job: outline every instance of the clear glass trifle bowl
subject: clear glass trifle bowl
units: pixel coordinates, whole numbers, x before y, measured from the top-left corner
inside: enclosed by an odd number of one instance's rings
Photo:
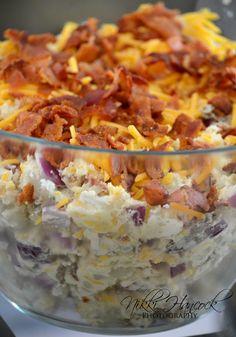
[[[210,11],[180,15],[159,5],[143,5],[138,11],[122,18],[117,26],[105,25],[98,29],[95,20],[91,19],[79,26],[69,22],[57,38],[50,35],[31,35],[13,30],[6,31],[7,40],[0,45],[0,211],[0,288],[2,293],[22,311],[61,326],[88,332],[132,334],[164,331],[189,323],[212,310],[221,312],[227,300],[233,294],[229,290],[235,279],[236,215],[236,145],[235,43],[221,36],[219,30],[211,21],[218,17]],[[207,47],[208,33],[215,43]],[[198,19],[205,34],[196,30]]]

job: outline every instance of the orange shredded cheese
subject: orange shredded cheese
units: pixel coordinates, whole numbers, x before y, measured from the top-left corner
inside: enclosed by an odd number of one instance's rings
[[[184,205],[172,202],[173,203],[170,203],[171,208],[179,212],[184,213],[191,218],[195,218],[195,217],[201,220],[203,220],[205,216],[203,213],[193,210]]]

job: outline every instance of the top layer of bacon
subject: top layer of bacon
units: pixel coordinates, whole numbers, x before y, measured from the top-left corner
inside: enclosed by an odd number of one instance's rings
[[[90,19],[73,31],[62,50],[55,51],[47,46],[56,42],[56,37],[51,34],[30,35],[25,32],[10,29],[5,32],[5,37],[14,43],[14,51],[0,61],[0,79],[8,83],[11,89],[11,95],[20,99],[23,107],[25,103],[29,108],[23,109],[13,124],[9,125],[6,129],[24,135],[43,138],[53,141],[69,142],[71,138],[70,127],[74,125],[77,135],[77,144],[90,147],[118,149],[123,150],[132,137],[128,134],[119,136],[117,128],[105,125],[97,125],[93,127],[89,124],[83,123],[87,118],[96,117],[100,120],[110,121],[125,126],[134,125],[144,137],[154,138],[167,135],[173,140],[180,139],[180,149],[190,149],[200,147],[193,140],[205,126],[210,122],[198,119],[194,120],[182,113],[176,120],[172,128],[163,124],[162,112],[167,108],[178,108],[180,96],[174,90],[168,91],[168,95],[172,96],[172,100],[168,103],[150,94],[149,87],[150,81],[161,79],[173,72],[190,75],[201,82],[202,74],[201,70],[204,66],[204,75],[207,79],[202,85],[196,88],[196,92],[203,92],[211,89],[216,92],[216,96],[209,102],[215,109],[215,116],[224,116],[232,113],[232,102],[229,97],[235,94],[236,86],[236,57],[230,55],[223,61],[218,60],[201,42],[184,36],[181,21],[177,11],[166,9],[162,4],[158,4],[124,16],[118,22],[119,32],[106,36],[100,36],[97,20]],[[142,41],[148,41],[152,39],[159,39],[167,42],[171,51],[164,53],[152,53],[141,58],[136,66],[131,70],[120,64],[115,54],[119,34],[128,32],[132,34],[135,39]],[[38,95],[29,97],[18,90],[28,84],[35,84],[38,89]],[[78,72],[72,72],[68,67],[68,61],[74,56],[78,66]],[[58,97],[53,97],[52,92],[61,90],[69,92]],[[165,150],[167,146],[163,144],[157,150]],[[83,79],[89,76],[90,80],[85,84]]]

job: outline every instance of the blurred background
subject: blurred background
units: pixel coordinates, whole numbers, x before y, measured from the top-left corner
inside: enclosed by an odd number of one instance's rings
[[[15,28],[28,31],[32,33],[38,33],[49,32],[58,33],[61,29],[64,23],[68,21],[72,21],[81,22],[92,16],[97,18],[102,22],[115,22],[122,14],[135,10],[141,3],[155,3],[159,0],[39,0],[11,0],[3,1],[0,1],[0,37],[5,29],[10,28]],[[235,28],[236,26],[235,18],[236,0],[161,0],[170,8],[178,8],[181,12],[192,11],[198,9],[207,7],[219,13],[221,17],[219,24],[223,30],[224,34],[236,40]]]
[[[66,21],[73,21],[80,22],[91,16],[95,17],[104,22],[114,22],[123,14],[136,9],[140,3],[155,3],[158,1],[146,0],[39,0],[11,0],[3,1],[0,1],[0,31],[2,32],[8,27],[31,31],[31,33],[37,33],[50,31],[55,33],[58,32]],[[166,5],[172,8],[180,8],[184,11],[192,10],[198,1],[192,0],[165,0]],[[219,0],[213,0],[213,2],[217,1]]]

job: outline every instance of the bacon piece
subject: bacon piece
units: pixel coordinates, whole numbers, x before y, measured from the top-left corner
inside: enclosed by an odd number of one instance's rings
[[[7,29],[4,33],[4,37],[12,41],[19,46],[20,46],[25,43],[26,43],[28,38],[28,34],[24,31],[20,31],[15,29]]]
[[[16,121],[16,127],[14,131],[16,133],[28,136],[32,136],[35,130],[39,127],[43,120],[42,116],[36,114],[31,112],[25,111],[27,112],[21,112]]]
[[[80,62],[79,66],[79,70],[80,70],[77,76],[79,80],[82,78],[86,76],[90,76],[93,80],[93,82],[103,87],[109,82],[113,80],[113,74],[112,72],[107,70],[105,67],[104,63],[99,59],[92,63],[90,63]]]
[[[30,44],[35,45],[46,46],[47,44],[56,42],[56,38],[53,34],[49,33],[43,33],[45,34],[41,34],[33,35],[33,34],[28,36],[27,42]]]
[[[194,74],[198,74],[200,68],[212,62],[212,58],[213,58],[208,48],[204,44],[199,41],[192,41],[194,42],[188,44],[189,53],[185,54],[185,58],[183,62],[184,67],[191,73]]]
[[[204,129],[204,125],[202,121],[200,120],[192,120],[191,118],[184,114],[181,114],[176,120],[173,126],[171,133],[174,137],[175,136],[190,138],[194,138],[198,136],[199,132],[203,129]]]
[[[120,100],[128,101],[131,94],[133,82],[132,80],[132,76],[128,70],[123,66],[118,66],[115,70],[113,83],[112,84],[110,90],[105,93],[104,98],[107,98],[118,94]]]
[[[215,186],[212,185],[210,188],[210,189],[207,195],[207,199],[209,206],[209,211],[213,211],[215,209],[217,201],[218,201],[218,192]]]
[[[100,89],[89,92],[82,100],[82,105],[85,106],[98,105],[104,99],[102,98],[106,98],[105,91]]]
[[[114,139],[113,138],[111,135],[107,135],[107,140],[111,147],[111,148],[121,151],[125,149],[124,143],[123,145],[121,142],[120,142]]]
[[[213,105],[215,107],[215,111],[217,115],[228,115],[232,113],[233,108],[233,104],[230,98],[223,94],[219,94],[215,96],[210,100],[209,99],[209,104]]]
[[[25,64],[26,63],[22,60],[14,58],[9,58],[2,61],[1,60],[0,67],[0,76],[5,79],[8,83],[14,87],[17,87],[23,85],[27,83],[27,81],[23,73],[23,68]]]
[[[178,52],[184,50],[185,47],[183,42],[183,38],[181,36],[177,35],[178,36],[172,36],[168,38],[167,43],[173,52]]]
[[[158,180],[153,180],[149,182],[144,186],[144,195],[147,202],[149,204],[152,206],[156,206],[160,205],[162,206],[167,203],[168,199],[168,193],[165,189],[159,182]]]
[[[52,70],[57,78],[61,81],[66,81],[67,79],[67,73],[65,65],[62,64],[58,62],[52,65]]]
[[[194,210],[199,211],[209,211],[210,206],[209,205],[207,198],[204,194],[188,186],[184,186],[179,189],[171,194],[169,197],[168,201],[171,202],[179,203],[185,205]]]
[[[131,139],[132,139],[132,136],[128,135],[126,136],[120,136],[118,137],[118,141],[120,141],[120,142],[125,144],[128,145],[129,144]]]
[[[125,15],[119,19],[118,24],[119,30],[121,33],[128,32],[134,32],[138,29],[136,28],[141,25],[141,21],[138,16],[137,13],[133,13]]]
[[[126,158],[126,166],[128,173],[130,173],[134,175],[137,175],[144,172],[145,168],[145,164],[144,159],[140,157],[131,156]]]
[[[80,48],[77,52],[76,54],[76,58],[78,62],[87,62],[89,63],[95,61],[98,57],[100,52],[100,48],[97,46],[91,43],[83,43]]]
[[[118,128],[111,126],[103,125],[99,125],[94,128],[93,129],[94,132],[103,137],[107,137],[108,135],[113,136],[117,133],[118,129]]]
[[[137,126],[139,130],[144,136],[149,137],[154,137],[166,135],[168,132],[168,126],[163,125],[159,124],[152,120],[151,119],[137,118]]]
[[[145,170],[148,176],[153,179],[159,179],[163,178],[164,174],[162,169],[161,168],[161,163],[160,158],[156,157],[157,158],[153,157],[145,159]]]
[[[5,73],[5,78],[8,83],[13,87],[11,88],[16,88],[24,85],[28,82],[22,73],[22,72],[16,69],[15,70]]]
[[[83,43],[87,43],[92,38],[90,37],[95,37],[95,33],[97,28],[97,20],[93,18],[89,18],[84,24],[79,26],[75,31],[73,31],[66,44],[64,48],[65,49],[76,48],[80,47]]]
[[[36,46],[40,45],[41,46],[45,46],[49,43],[53,43],[57,41],[54,35],[50,33],[39,34],[35,35],[30,35],[26,32],[13,29],[7,29],[4,33],[4,37],[11,40],[17,44],[21,44],[20,45],[28,43]]]
[[[236,174],[236,162],[232,162],[223,167],[223,171],[228,173],[231,174]]]
[[[34,192],[34,187],[33,185],[29,183],[30,184],[25,185],[23,188],[22,192],[18,195],[17,200],[18,204],[28,204],[32,203],[34,199],[33,200]]]
[[[115,103],[112,99],[108,98],[110,99],[103,100],[98,104],[97,104],[86,106],[83,107],[80,113],[80,116],[84,118],[85,117],[97,116],[101,119],[107,120],[109,121],[116,117],[117,113],[117,107]]]
[[[164,39],[168,39],[171,37],[176,36],[180,36],[181,34],[181,29],[179,25],[172,19],[170,19],[166,17],[159,17],[150,13],[149,15],[145,15],[145,14],[139,16],[139,17],[145,25],[146,26],[157,33],[160,37]]]
[[[47,44],[51,42],[55,42],[56,40],[55,36],[49,33],[38,35],[30,35],[27,33],[23,31],[19,31],[12,29],[10,29],[4,32],[5,37],[9,39],[15,43],[18,47],[20,51],[21,55],[22,58],[26,61],[32,62],[33,59],[39,59],[45,57],[50,56],[50,52],[47,48]]]
[[[177,11],[173,11],[168,9],[161,4],[157,4],[150,7],[142,11],[134,12],[130,14],[124,16],[119,20],[118,25],[120,32],[132,32],[136,38],[139,38],[143,40],[147,40],[151,38],[155,38],[161,35],[168,36],[171,32],[171,35],[176,34],[176,27],[180,28],[179,22],[175,22],[175,18],[178,13]],[[142,26],[145,26],[151,29],[151,31],[142,33],[137,29]],[[163,22],[163,18],[165,21],[165,23],[158,23],[159,19]],[[170,21],[170,25],[166,25],[166,20]]]
[[[181,28],[182,28],[180,23],[181,22],[176,19],[178,12],[176,11],[172,11],[166,8],[162,4],[158,4],[153,6],[149,9],[149,8],[139,13],[139,18],[145,25],[145,26],[158,33],[158,35],[162,38],[167,39],[173,36],[180,36],[181,32]]]
[[[152,117],[151,106],[151,102],[149,97],[143,94],[132,94],[131,98],[130,99],[130,103],[131,111],[134,111],[136,115],[147,120],[148,119],[150,120]]]
[[[52,124],[47,124],[42,135],[42,137],[50,141],[60,141],[62,136],[63,130],[64,125],[67,125],[68,123],[66,120],[61,118],[57,115],[55,115],[55,118]]]
[[[223,90],[227,89],[231,89],[235,90],[236,86],[236,71],[235,67],[225,67],[225,64],[218,64],[211,72],[209,79],[208,86],[214,87]]]
[[[73,161],[74,156],[72,152],[69,152],[67,149],[65,152],[65,150],[49,148],[45,148],[43,151],[43,157],[46,161],[50,163],[50,165],[57,169],[63,169],[68,166],[71,161]]]
[[[34,151],[27,143],[12,141],[8,139],[9,140],[0,140],[0,154],[3,159],[10,159],[18,157],[24,159],[22,160],[27,160],[27,157],[29,154],[32,155],[34,154]]]
[[[77,133],[77,138],[80,144],[89,147],[97,148],[101,148],[105,149],[109,148],[109,146],[107,142],[104,138],[100,137],[99,135],[90,133],[84,134],[79,133],[78,135]]]

